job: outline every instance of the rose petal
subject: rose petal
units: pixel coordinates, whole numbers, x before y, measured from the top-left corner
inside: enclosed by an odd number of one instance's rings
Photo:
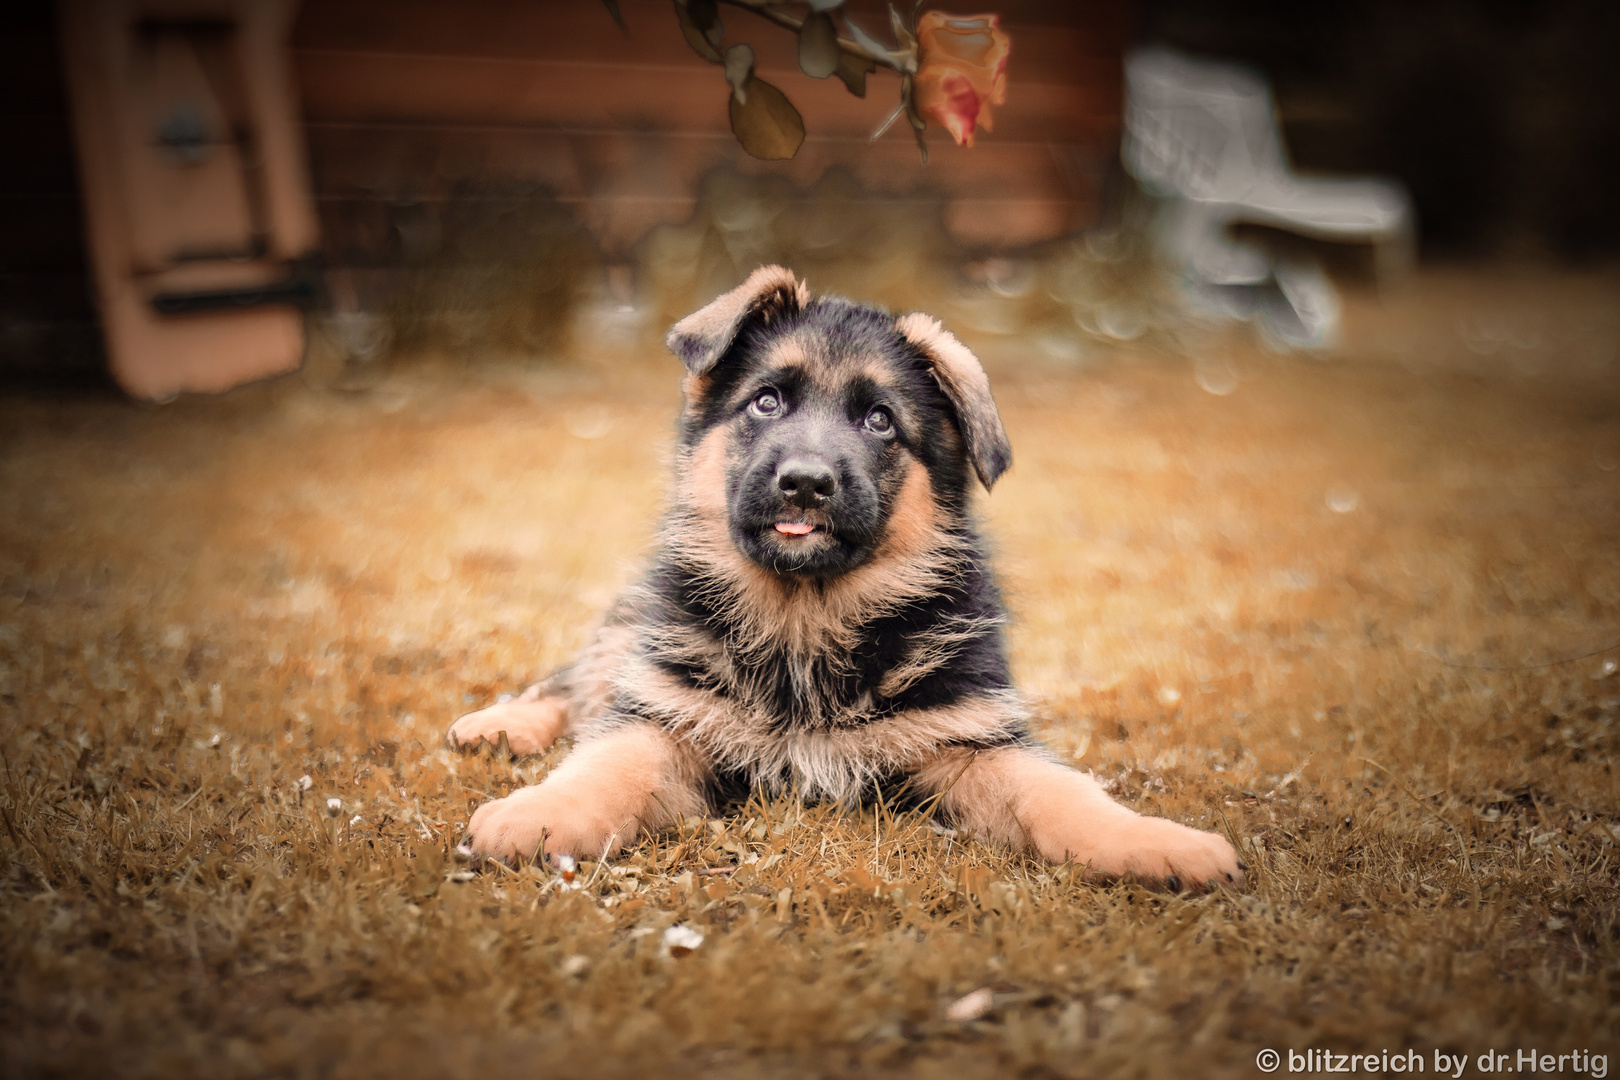
[[[918,22],[919,68],[914,81],[916,108],[926,117],[949,130],[958,145],[972,146],[976,127],[992,129],[991,104],[1001,105],[1005,100],[1007,59],[1011,42],[1000,29],[998,15],[952,17],[933,11],[925,13]]]

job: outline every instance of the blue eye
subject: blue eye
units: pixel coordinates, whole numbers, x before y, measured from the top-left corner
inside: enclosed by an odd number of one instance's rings
[[[867,415],[863,425],[870,431],[878,435],[889,435],[893,430],[893,421],[888,411],[882,408],[874,408]]]
[[[781,410],[781,399],[775,390],[766,390],[757,395],[753,400],[750,407],[755,414],[762,416],[773,416]]]

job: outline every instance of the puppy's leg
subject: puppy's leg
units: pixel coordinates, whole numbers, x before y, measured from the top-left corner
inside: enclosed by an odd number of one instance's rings
[[[634,645],[638,631],[617,608],[608,622],[569,667],[526,689],[518,698],[460,717],[445,735],[452,748],[476,746],[482,739],[497,743],[500,731],[506,731],[510,748],[519,755],[543,752],[558,738],[604,714],[612,697],[612,676]]]
[[[692,749],[660,728],[643,722],[610,728],[580,744],[543,782],[481,806],[472,817],[460,849],[466,855],[510,860],[560,854],[595,857],[615,852],[642,832],[672,823],[672,815],[696,815],[708,810],[701,785],[707,769]]]
[[[944,791],[940,806],[968,832],[1037,853],[1053,863],[1072,860],[1106,875],[1132,874],[1189,886],[1211,883],[1239,883],[1243,875],[1235,852],[1225,838],[1160,818],[1141,816],[1111,800],[1093,778],[1051,760],[1032,747],[1011,746],[982,751],[952,750],[917,772],[916,781],[929,793]]]
[[[448,730],[446,738],[452,748],[476,746],[482,739],[496,744],[500,732],[505,731],[513,753],[524,755],[542,752],[569,729],[570,711],[567,699],[559,695],[543,695],[544,684],[534,684],[515,699],[461,716]]]

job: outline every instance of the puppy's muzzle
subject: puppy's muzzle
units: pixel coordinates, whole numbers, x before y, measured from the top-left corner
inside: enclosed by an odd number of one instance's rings
[[[823,507],[838,490],[838,477],[832,466],[820,458],[794,457],[783,462],[778,468],[776,476],[777,486],[789,503],[808,510]]]

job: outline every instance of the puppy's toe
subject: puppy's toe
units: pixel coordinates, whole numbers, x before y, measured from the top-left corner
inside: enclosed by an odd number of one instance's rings
[[[1219,834],[1177,826],[1179,833],[1170,835],[1162,853],[1164,860],[1171,872],[1170,877],[1179,880],[1179,884],[1189,887],[1201,887],[1220,884],[1236,886],[1243,884],[1244,875],[1235,851],[1230,843]]]
[[[492,801],[478,808],[469,821],[465,837],[458,849],[471,859],[490,859],[508,862],[540,861],[549,856],[564,854],[577,856],[598,855],[610,838],[604,829],[579,808],[541,786],[522,789],[505,798]]]
[[[520,794],[489,802],[478,808],[469,822],[465,838],[458,847],[459,852],[474,860],[490,859],[506,861],[525,858],[536,859],[540,857],[544,838],[544,823],[527,803],[533,801],[516,798]]]
[[[1217,884],[1239,885],[1244,875],[1231,845],[1220,835],[1193,829],[1165,819],[1144,817],[1133,822],[1115,838],[1119,855],[1116,868],[1106,865],[1094,867],[1106,871],[1123,872],[1161,881],[1173,891]]]
[[[543,752],[554,742],[567,724],[566,704],[559,698],[530,698],[527,693],[522,697],[462,716],[447,731],[446,740],[453,749],[474,748],[483,740],[498,745],[502,731],[506,733],[509,745],[514,754],[525,755]]]

